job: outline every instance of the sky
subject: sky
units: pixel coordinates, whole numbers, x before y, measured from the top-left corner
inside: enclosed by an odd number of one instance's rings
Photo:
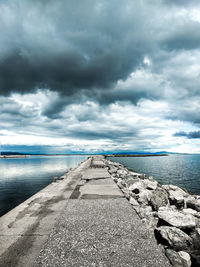
[[[48,152],[52,153],[124,151],[161,151],[195,153],[200,153],[200,0],[83,0],[58,0],[0,0],[0,147],[4,150]]]

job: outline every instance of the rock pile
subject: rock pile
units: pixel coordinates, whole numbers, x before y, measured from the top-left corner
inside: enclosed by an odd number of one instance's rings
[[[147,178],[146,175],[133,172],[129,170],[119,163],[105,160],[105,163],[112,177],[124,194],[139,216],[149,229],[153,231],[158,242],[165,249],[165,253],[173,266],[178,267],[200,266],[200,196],[192,195],[175,185],[161,185],[151,177]]]

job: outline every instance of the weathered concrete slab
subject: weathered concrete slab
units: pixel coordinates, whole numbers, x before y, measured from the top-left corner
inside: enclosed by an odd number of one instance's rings
[[[158,246],[153,236],[146,230],[145,226],[141,221],[126,199],[121,198],[115,199],[106,199],[84,200],[82,199],[70,200],[58,221],[49,239],[34,265],[34,267],[57,266],[90,267],[88,266],[101,267],[122,267],[126,266],[143,267],[158,267],[162,266],[169,267],[171,266],[166,258]]]
[[[79,189],[80,193],[79,198],[105,198],[120,197],[124,197],[124,196],[117,186],[115,184],[93,185],[87,184],[85,185],[80,187]]]
[[[113,180],[109,178],[103,178],[99,179],[92,179],[88,181],[87,182],[88,185],[113,185]],[[81,181],[83,181],[82,179]]]
[[[94,168],[104,168],[106,166],[104,162],[100,160],[93,160],[91,164],[91,167]]]
[[[88,180],[89,179],[94,179],[109,178],[111,177],[107,170],[103,168],[97,168],[95,169],[87,169],[83,174],[82,179]]]

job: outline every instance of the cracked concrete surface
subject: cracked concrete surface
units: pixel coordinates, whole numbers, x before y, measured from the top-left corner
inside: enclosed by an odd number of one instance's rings
[[[65,179],[56,182],[49,185],[39,192],[0,218],[0,267],[16,267],[18,266],[23,267],[28,267],[32,265],[40,250],[49,236],[58,217],[63,209],[76,186],[82,177],[84,171],[90,164],[91,158],[83,163],[74,170],[70,171],[65,175]]]
[[[163,266],[168,267],[170,265],[151,233],[147,229],[112,179],[101,156],[93,156],[78,167],[64,176],[64,180],[51,184],[28,200],[23,203],[0,219],[0,266],[5,267],[54,266],[114,266],[118,267],[131,266],[138,267]]]

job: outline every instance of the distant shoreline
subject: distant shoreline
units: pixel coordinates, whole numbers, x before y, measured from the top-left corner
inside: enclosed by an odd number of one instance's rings
[[[16,158],[28,158],[30,156],[45,156],[49,157],[60,156],[90,156],[93,154],[25,154],[23,155],[0,155],[0,159],[3,158],[3,159]],[[108,154],[106,155],[104,154],[105,157],[152,157],[165,156],[169,156],[169,154]]]
[[[0,158],[28,158],[28,155],[0,155]]]
[[[169,156],[169,154],[111,154],[109,155],[104,155],[107,157],[150,157],[165,156]]]

